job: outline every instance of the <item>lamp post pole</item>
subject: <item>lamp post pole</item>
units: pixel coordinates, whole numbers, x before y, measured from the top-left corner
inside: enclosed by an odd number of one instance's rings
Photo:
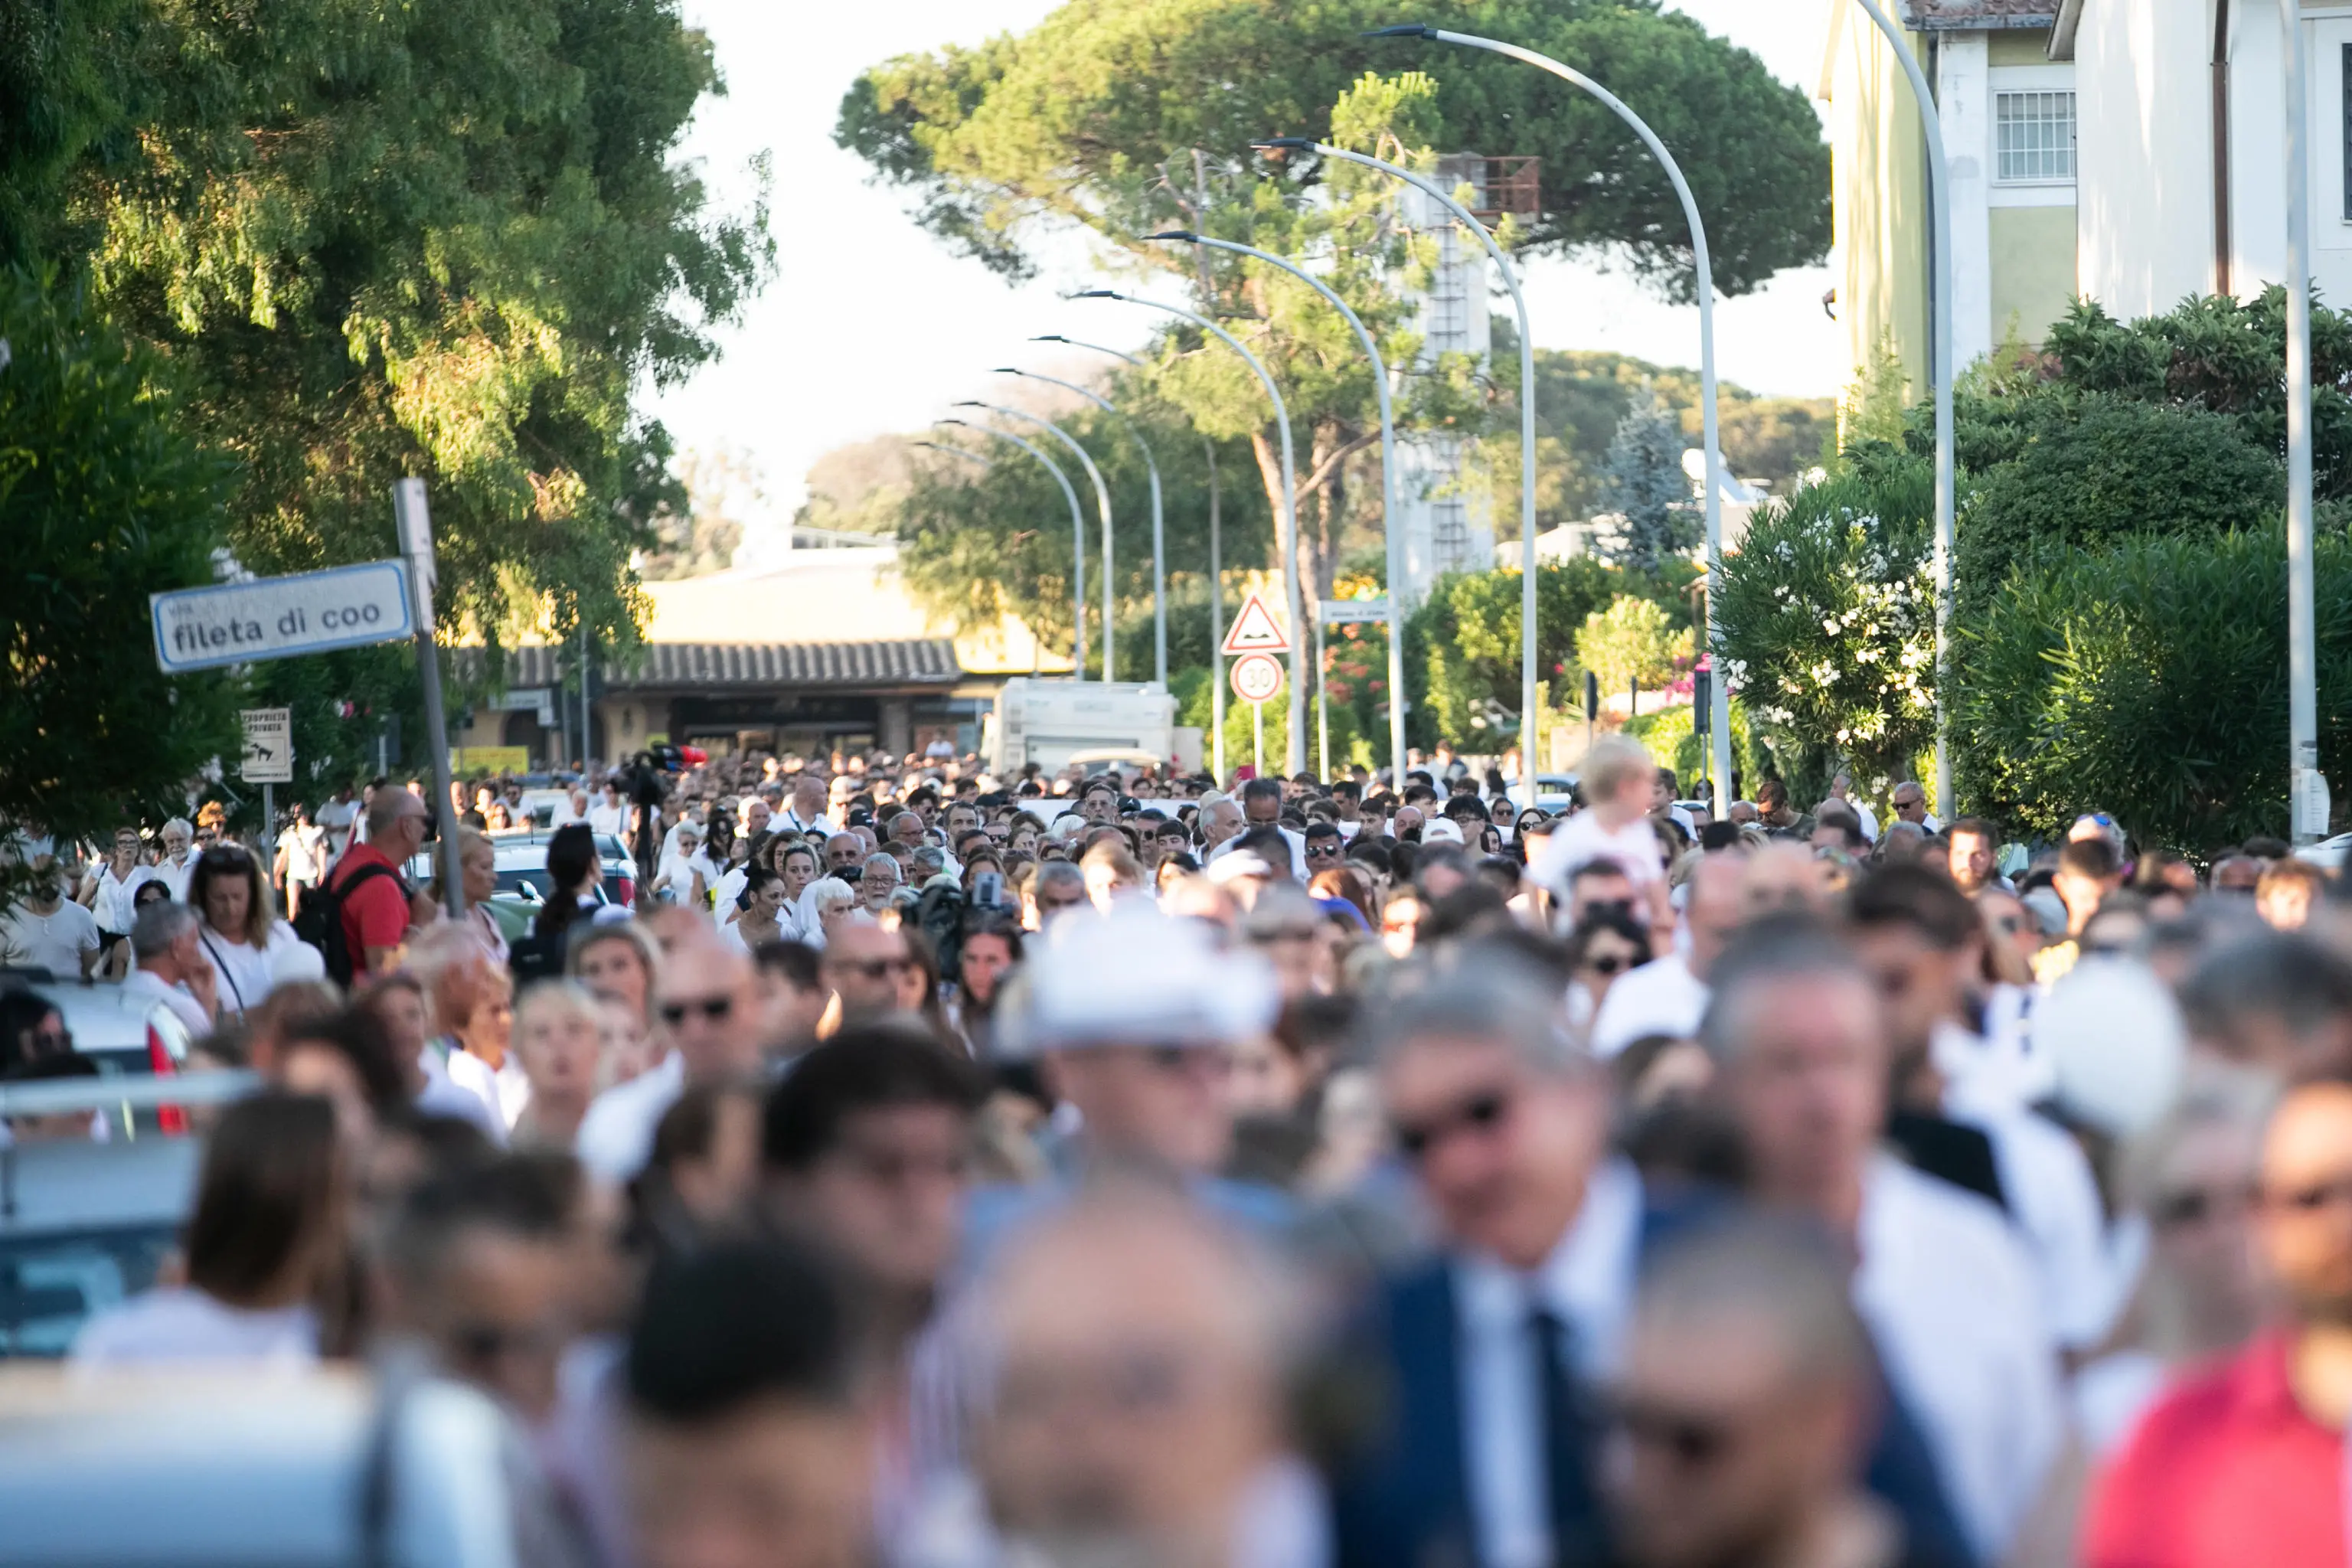
[[[1371,334],[1350,307],[1335,290],[1290,261],[1254,247],[1179,229],[1147,237],[1153,240],[1182,242],[1255,258],[1284,271],[1307,284],[1337,309],[1360,340],[1371,366],[1379,412],[1382,458],[1383,514],[1388,585],[1390,734],[1393,787],[1402,792],[1406,770],[1405,724],[1406,708],[1402,652],[1402,542],[1393,523],[1396,512],[1396,461],[1392,402],[1385,363]],[[1295,624],[1291,633],[1295,647],[1304,627]]]
[[[1137,446],[1146,462],[1151,509],[1155,641],[1155,679],[1165,689],[1168,680],[1167,663],[1166,588],[1161,481],[1154,456],[1136,422],[1106,398],[1083,386],[1058,378],[1009,367],[999,367],[997,374],[1012,375],[1062,387],[1091,401],[1118,422]],[[1106,576],[1106,592],[1113,586]]]
[[[1065,495],[1070,510],[1074,533],[1074,563],[1073,584],[1074,616],[1073,637],[1073,680],[1083,683],[1086,644],[1086,602],[1084,574],[1084,516],[1077,496],[1066,473],[1045,452],[1022,437],[992,427],[950,417],[937,423],[966,429],[1012,444],[1032,456],[1051,473]]]
[[[2288,500],[2287,516],[2290,734],[2290,832],[2297,846],[2326,837],[2326,786],[2318,768],[2315,693],[2313,400],[2309,262],[2309,186],[2306,109],[2307,81],[2300,0],[2281,0],[2284,79],[2287,247],[2285,288],[2287,316],[2285,379],[2288,402]]]
[[[1513,302],[1517,319],[1521,378],[1521,479],[1522,654],[1521,783],[1528,803],[1533,803],[1538,724],[1537,637],[1538,604],[1535,551],[1536,525],[1536,428],[1534,356],[1529,315],[1516,271],[1486,226],[1439,184],[1386,160],[1299,138],[1281,138],[1255,144],[1267,149],[1311,150],[1320,156],[1339,159],[1381,171],[1417,188],[1441,205],[1479,240],[1496,266]]]
[[[1952,603],[1955,493],[1953,271],[1948,163],[1934,93],[1903,34],[1877,0],[1857,0],[1882,35],[1910,81],[1927,151],[1932,266],[1932,381],[1936,427],[1936,526],[1933,563],[1936,597],[1936,740],[1935,761],[1937,810],[1947,822],[1956,816],[1948,739],[1949,688],[1949,623]],[[2291,145],[2298,132],[2291,120],[2288,132]]]
[[[1714,342],[1714,297],[1709,253],[1703,219],[1679,165],[1650,126],[1625,103],[1589,77],[1560,61],[1510,43],[1420,25],[1408,25],[1374,31],[1371,37],[1412,37],[1486,50],[1536,66],[1584,90],[1615,113],[1642,141],[1667,175],[1682,205],[1692,238],[1700,321],[1701,380],[1707,570],[1707,648],[1716,651],[1716,585],[1720,572],[1722,552],[1717,373]],[[1708,769],[1713,774],[1713,805],[1718,820],[1727,815],[1730,761],[1727,684],[1716,682],[1708,717],[1712,741]]]
[[[946,444],[928,441],[917,441],[910,444],[917,447],[937,451],[961,458],[985,470],[992,469],[995,465],[993,461],[960,447]],[[964,424],[961,420],[942,423]],[[969,428],[982,428],[985,427],[965,426]]]
[[[1292,623],[1291,684],[1286,770],[1294,774],[1304,770],[1305,650],[1299,633],[1303,628],[1300,583],[1298,578],[1294,449],[1286,406],[1273,377],[1260,359],[1234,334],[1209,318],[1180,307],[1106,289],[1083,290],[1074,298],[1113,300],[1158,310],[1190,322],[1218,338],[1240,356],[1262,383],[1273,406],[1278,432],[1283,496],[1277,518],[1288,616]],[[1213,649],[1222,646],[1221,579],[1216,553],[1218,543],[1214,529],[1212,532]],[[1213,654],[1218,695],[1216,705],[1222,749],[1223,656]]]
[[[1097,496],[1102,536],[1102,642],[1105,682],[1115,681],[1113,558],[1112,514],[1107,483],[1091,458],[1073,437],[1052,422],[1024,411],[972,400],[960,400],[952,406],[979,408],[1003,417],[1024,421],[1040,426],[1059,439],[1077,458],[1089,478]]]

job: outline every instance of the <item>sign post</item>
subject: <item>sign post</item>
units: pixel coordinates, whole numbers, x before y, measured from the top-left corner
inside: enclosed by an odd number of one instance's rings
[[[1263,705],[1281,692],[1286,676],[1282,663],[1273,654],[1260,651],[1244,654],[1232,666],[1231,681],[1235,694],[1252,706],[1254,734],[1254,767],[1262,774],[1264,763]]]
[[[266,861],[274,845],[276,830],[274,789],[277,784],[293,782],[290,708],[278,708],[240,710],[244,739],[244,754],[239,772],[245,783],[262,785],[265,823],[261,850]]]
[[[445,909],[453,921],[462,913],[457,812],[451,797],[450,755],[434,626],[435,559],[425,480],[412,477],[396,480],[393,493],[401,550],[408,566],[415,606],[415,629],[436,799],[431,804],[440,839],[440,871]]]
[[[1254,706],[1254,770],[1263,775],[1263,703],[1281,689],[1281,665],[1274,656],[1289,652],[1292,645],[1287,630],[1259,591],[1251,592],[1219,647],[1220,655],[1236,658],[1230,675],[1234,692]]]

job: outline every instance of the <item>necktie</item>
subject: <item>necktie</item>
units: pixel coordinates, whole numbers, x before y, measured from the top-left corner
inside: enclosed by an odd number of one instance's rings
[[[1532,1307],[1528,1321],[1535,1346],[1543,1417],[1544,1468],[1555,1568],[1574,1568],[1601,1561],[1601,1515],[1592,1480],[1592,1427],[1582,1406],[1573,1370],[1573,1328],[1547,1306]]]

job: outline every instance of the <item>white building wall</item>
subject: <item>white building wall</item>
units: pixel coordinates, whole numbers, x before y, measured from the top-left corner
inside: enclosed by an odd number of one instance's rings
[[[2212,0],[2094,0],[2084,8],[2075,43],[2079,174],[2078,271],[2081,290],[2120,319],[2167,312],[2186,297],[2210,291],[2214,285],[2210,52]]]
[[[1937,52],[1937,95],[1950,179],[1954,294],[1953,329],[1956,368],[1965,368],[1990,351],[1997,335],[1991,318],[1991,273],[1988,218],[1992,153],[1992,110],[1990,92],[1989,35],[1979,30],[1940,34]]]
[[[2231,60],[2233,292],[2246,300],[2284,278],[2285,251],[2284,75],[2280,11],[2263,0],[2232,0]],[[2313,283],[2323,301],[2338,306],[2352,304],[2352,233],[2347,233],[2343,173],[2345,44],[2352,43],[2352,5],[2317,5],[2306,0],[2304,21],[2309,124]]]

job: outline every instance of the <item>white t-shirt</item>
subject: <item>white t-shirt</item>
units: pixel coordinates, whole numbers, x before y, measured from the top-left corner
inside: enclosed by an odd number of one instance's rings
[[[136,918],[133,901],[137,889],[146,882],[162,880],[152,867],[135,865],[128,875],[118,879],[110,860],[100,870],[94,905],[90,910],[98,920],[100,931],[128,936]]]
[[[259,1005],[274,987],[272,963],[279,953],[300,943],[291,925],[282,921],[274,923],[263,946],[257,949],[243,940],[234,941],[205,926],[199,928],[200,942],[218,974],[217,1001],[222,1013],[241,1015]]]
[[[625,831],[630,807],[625,799],[616,803],[608,803],[601,795],[592,802],[587,816],[587,821],[593,832],[599,835],[622,836]]]
[[[162,880],[170,890],[173,900],[184,903],[187,899],[187,887],[196,864],[196,857],[192,854],[176,865],[167,857],[152,868],[157,879]]]
[[[13,967],[42,967],[60,980],[79,979],[82,974],[81,954],[100,947],[100,929],[96,918],[89,909],[69,900],[61,900],[57,912],[45,916],[35,913],[27,904],[20,904],[0,919],[0,958]]]
[[[1597,811],[1587,810],[1561,822],[1548,837],[1529,867],[1529,878],[1565,898],[1570,873],[1591,861],[1604,861],[1619,867],[1637,888],[1643,888],[1664,878],[1664,853],[1647,817],[1636,817],[1612,833],[1602,828]]]
[[[331,800],[317,810],[313,819],[324,834],[327,854],[330,860],[340,858],[347,845],[354,824],[360,816],[357,801]]]
[[[79,1330],[69,1352],[72,1363],[86,1368],[162,1363],[208,1362],[261,1363],[299,1368],[318,1361],[319,1326],[315,1311],[306,1305],[257,1311],[232,1307],[194,1288],[159,1288],[100,1311]]]
[[[1602,1000],[1592,1024],[1591,1045],[1595,1056],[1612,1058],[1635,1041],[1654,1034],[1686,1039],[1696,1036],[1710,996],[1710,988],[1692,975],[1683,953],[1672,952],[1616,977]]]
[[[602,1091],[591,1104],[575,1138],[574,1152],[589,1173],[615,1185],[628,1182],[643,1169],[651,1153],[654,1134],[663,1115],[683,1092],[683,1058],[674,1050],[659,1065],[637,1078]]]
[[[213,1033],[214,1022],[205,1016],[203,1005],[188,991],[163,982],[151,971],[134,970],[121,982],[124,999],[152,1007],[159,1005],[169,1009],[189,1031],[191,1038],[201,1038]]]
[[[315,825],[307,828],[298,824],[285,828],[279,837],[278,847],[286,853],[287,878],[289,882],[310,885],[321,880],[326,832]]]

